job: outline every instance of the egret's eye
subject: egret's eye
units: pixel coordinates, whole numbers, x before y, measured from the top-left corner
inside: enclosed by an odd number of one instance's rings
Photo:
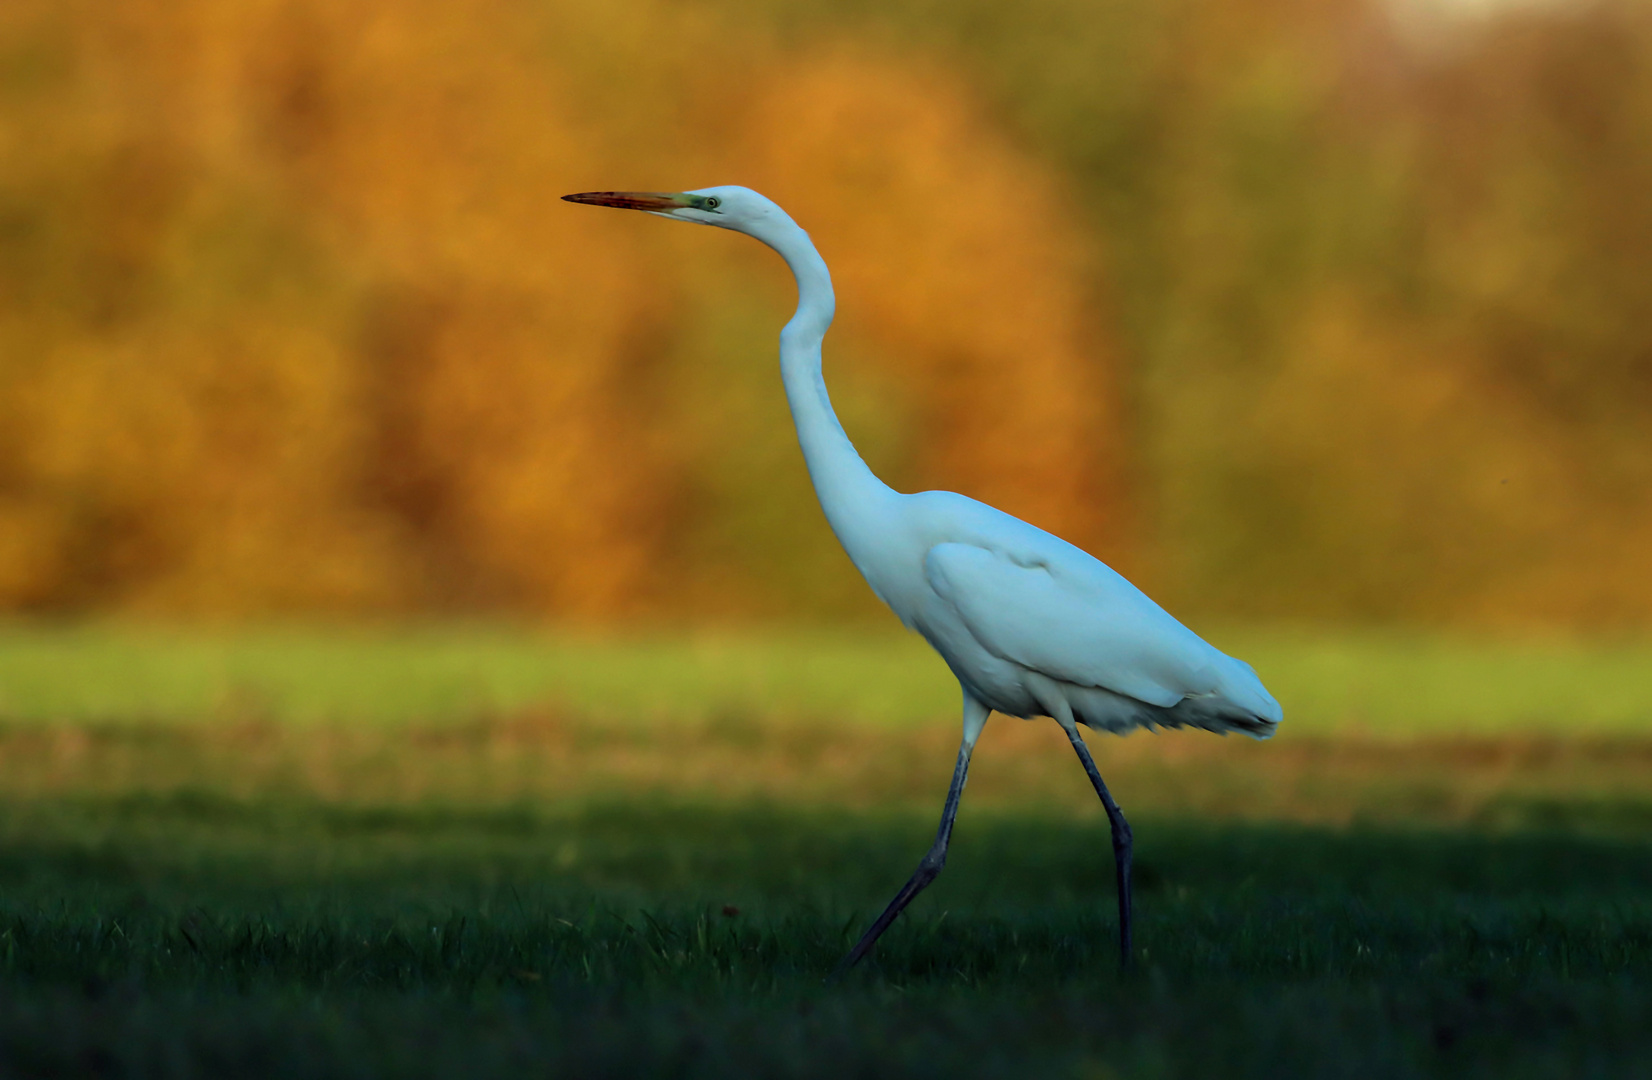
[[[721,205],[719,197],[709,197],[705,200],[704,207],[709,210],[715,210]]]

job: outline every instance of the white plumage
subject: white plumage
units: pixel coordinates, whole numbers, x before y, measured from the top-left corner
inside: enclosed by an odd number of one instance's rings
[[[911,899],[934,879],[942,866],[974,745],[991,710],[1022,717],[1052,716],[1068,735],[1110,817],[1117,868],[1121,956],[1129,964],[1131,932],[1131,832],[1078,733],[1079,724],[1121,735],[1139,727],[1193,727],[1267,738],[1281,719],[1281,710],[1248,664],[1221,653],[1177,621],[1122,576],[1077,547],[978,501],[946,491],[901,494],[887,487],[866,467],[836,419],[821,375],[821,344],[836,307],[828,269],[805,232],[773,202],[744,187],[718,187],[674,194],[597,192],[566,196],[569,201],[627,208],[746,233],[776,249],[792,269],[800,291],[797,311],[781,333],[781,371],[803,454],[826,518],[849,556],[879,598],[935,648],[959,680],[964,698],[964,736],[937,839],[916,873],[846,957],[840,971],[857,962]]]
[[[967,691],[992,710],[1016,716],[1058,716],[1064,705],[1080,724],[1120,734],[1137,727],[1194,727],[1266,737],[1280,718],[1280,709],[1248,666],[1209,646],[1111,568],[1064,541],[984,505],[951,493],[934,492],[912,497],[916,516],[940,525],[947,538],[922,552],[924,585],[911,608],[892,607],[944,657]]]

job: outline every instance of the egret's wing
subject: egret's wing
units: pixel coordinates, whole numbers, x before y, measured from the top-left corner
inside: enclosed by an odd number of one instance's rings
[[[948,543],[930,548],[925,561],[926,576],[935,593],[953,609],[979,643],[992,654],[1072,684],[1101,688],[1167,709],[1188,696],[1212,693],[1219,678],[1211,663],[1214,650],[1117,575],[1097,573],[1086,567],[1062,567],[1059,556],[1017,557],[970,544]]]

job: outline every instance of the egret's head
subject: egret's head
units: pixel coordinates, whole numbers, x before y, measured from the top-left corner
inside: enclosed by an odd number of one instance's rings
[[[791,219],[774,203],[757,192],[738,186],[719,186],[678,193],[629,192],[591,192],[565,195],[563,200],[577,203],[640,210],[671,219],[732,229],[767,240],[772,230],[779,225],[792,225]]]

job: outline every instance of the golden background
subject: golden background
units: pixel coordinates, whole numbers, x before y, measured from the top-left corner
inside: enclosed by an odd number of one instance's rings
[[[989,501],[1086,545],[1184,616],[1609,628],[1646,624],[1652,596],[1652,18],[1634,2],[1518,8],[1480,19],[1429,19],[1357,0],[1225,0],[851,3],[298,0],[9,0],[0,10],[0,612],[238,617],[500,614],[581,622],[868,618],[876,608],[814,508],[778,385],[774,338],[792,303],[784,266],[749,238],[559,203],[567,191],[747,184],[777,199],[815,236],[838,281],[840,318],[827,343],[827,382],[867,461],[897,488],[950,487]]]

